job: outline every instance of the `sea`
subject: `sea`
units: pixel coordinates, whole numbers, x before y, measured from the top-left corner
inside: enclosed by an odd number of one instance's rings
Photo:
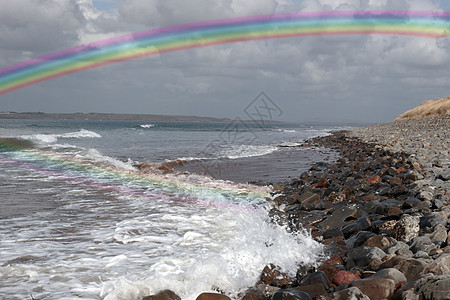
[[[271,184],[298,176],[314,161],[334,158],[329,150],[300,147],[303,140],[344,128],[340,126],[325,126],[277,123],[264,125],[236,120],[228,123],[176,122],[153,122],[62,120],[0,119],[0,299],[138,299],[168,288],[184,299],[194,299],[202,292],[221,292],[235,298],[257,282],[264,266],[272,262],[292,277],[300,265],[316,265],[323,257],[322,245],[314,241],[308,232],[293,232],[269,218],[270,200],[275,197]],[[261,180],[265,184],[253,184]]]

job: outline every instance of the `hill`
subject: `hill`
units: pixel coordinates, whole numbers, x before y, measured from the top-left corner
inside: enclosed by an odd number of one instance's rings
[[[422,103],[418,106],[412,109],[407,111],[396,118],[394,121],[409,119],[419,119],[436,116],[450,115],[450,95],[449,97],[432,100],[427,100]]]

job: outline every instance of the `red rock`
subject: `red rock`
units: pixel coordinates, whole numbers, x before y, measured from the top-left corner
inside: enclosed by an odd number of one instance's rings
[[[407,170],[403,167],[400,167],[396,169],[397,173],[401,173],[406,171]]]
[[[349,283],[355,280],[361,279],[360,277],[348,271],[338,271],[340,272],[336,273],[332,280],[332,282],[338,285],[342,283],[348,284]]]
[[[381,177],[377,175],[375,175],[371,177],[368,179],[369,184],[370,183],[376,183],[381,182]]]
[[[323,265],[318,268],[318,271],[323,271],[327,277],[330,282],[332,282],[333,279],[338,272],[342,269],[338,267],[330,264],[325,264],[327,265]]]
[[[143,300],[181,300],[181,298],[172,291],[168,290],[164,290],[154,295],[143,297]]]
[[[342,265],[344,264],[341,258],[341,257],[336,254],[333,255],[328,259],[323,262],[322,265],[333,264]]]
[[[288,285],[292,283],[292,279],[286,274],[281,272],[279,267],[272,264],[269,265],[264,268],[260,277],[260,282],[264,283],[265,284],[278,287],[282,287]]]
[[[330,184],[328,180],[324,178],[321,178],[319,182],[315,184],[314,184],[310,187],[315,188],[327,188]]]
[[[202,293],[195,299],[198,300],[230,300],[232,299],[224,295],[216,293]]]

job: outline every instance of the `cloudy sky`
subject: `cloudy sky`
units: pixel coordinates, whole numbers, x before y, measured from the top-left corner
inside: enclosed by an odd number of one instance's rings
[[[292,38],[230,44],[171,53],[120,63],[54,79],[0,96],[0,111],[87,112],[170,114],[227,117],[244,116],[243,109],[263,90],[284,111],[281,120],[302,122],[307,121],[347,121],[385,122],[426,100],[450,96],[450,38],[436,39],[375,35],[353,35]],[[420,10],[435,11],[450,10],[450,1],[418,0],[182,0],[0,0],[0,68],[49,53],[114,36],[161,27],[213,19],[288,12],[347,10]]]

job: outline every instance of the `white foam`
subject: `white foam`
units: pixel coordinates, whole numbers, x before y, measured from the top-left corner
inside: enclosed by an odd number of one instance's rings
[[[156,127],[156,124],[143,124],[139,126],[142,128],[147,128],[145,129]]]
[[[233,159],[250,157],[261,156],[269,154],[277,150],[277,147],[270,145],[233,145],[229,148],[224,150],[220,155],[225,158]]]
[[[58,134],[44,134],[24,135],[20,136],[21,138],[29,140],[36,141],[48,144],[57,142],[59,138],[77,138],[75,139],[84,138],[101,138],[101,135],[95,132],[83,129],[79,130],[80,131]]]

